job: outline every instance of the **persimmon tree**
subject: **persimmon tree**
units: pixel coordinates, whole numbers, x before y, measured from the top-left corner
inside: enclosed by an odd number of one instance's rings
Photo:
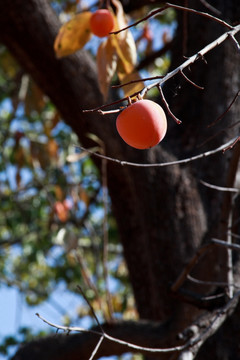
[[[49,279],[63,277],[69,288],[82,289],[85,280],[85,289],[91,289],[93,296],[82,290],[89,314],[97,321],[96,326],[89,330],[61,323],[55,324],[39,315],[51,327],[68,333],[35,340],[19,349],[14,358],[89,359],[132,351],[160,359],[230,359],[239,357],[238,339],[240,330],[238,322],[239,274],[239,185],[236,181],[239,159],[239,93],[240,89],[239,58],[239,30],[240,6],[238,1],[192,1],[168,3],[144,1],[123,3],[116,0],[102,4],[109,8],[115,19],[114,34],[110,34],[99,44],[95,61],[83,47],[91,41],[90,21],[93,9],[71,15],[71,19],[61,26],[54,9],[57,5],[46,0],[29,0],[26,4],[19,0],[0,3],[0,40],[20,65],[19,70],[13,75],[15,81],[20,78],[20,93],[14,87],[11,93],[17,111],[23,98],[25,72],[31,77],[32,87],[49,97],[50,103],[42,95],[43,107],[37,111],[43,122],[45,140],[43,146],[29,147],[31,161],[35,167],[34,182],[35,195],[52,215],[40,211],[38,216],[59,224],[39,229],[44,230],[40,238],[38,227],[34,227],[35,237],[27,237],[33,223],[30,200],[24,208],[29,218],[25,223],[12,212],[14,221],[23,225],[18,233],[19,242],[37,243],[37,249],[44,259],[50,247],[53,231],[66,230],[71,222],[75,225],[72,247],[58,266],[50,266],[48,275],[43,270],[35,275],[41,284],[26,281],[24,291],[31,291],[32,301],[47,297],[53,283]],[[150,96],[163,107],[168,115],[168,131],[162,143],[148,150],[137,150],[124,143],[116,131],[116,117],[130,101],[139,101]],[[58,144],[64,140],[71,145],[71,130],[56,143],[53,131],[61,117],[78,137],[83,152],[69,155],[67,159],[71,162],[89,154],[99,171],[102,182],[81,190],[87,212],[77,217],[78,201],[66,182],[70,175],[61,162],[57,164],[53,180],[49,159],[56,164],[59,154]],[[138,317],[133,311],[131,321],[115,319],[117,307],[108,285],[111,236],[111,217],[107,220],[108,193],[128,272],[128,285],[124,282],[126,291],[133,291]],[[88,255],[103,242],[102,271],[105,286],[101,296],[90,277],[80,252],[84,247],[84,242],[76,240],[86,234],[81,228],[93,210],[89,205],[100,203],[99,192],[103,195],[103,230],[96,244],[92,232],[87,233],[89,242]],[[151,50],[151,41],[159,35],[147,33],[146,21],[154,16],[164,19],[171,10],[176,14],[177,30],[172,40],[162,33],[163,45],[158,51]],[[34,144],[33,133],[17,132],[15,136],[14,163],[18,170],[16,174],[17,194],[21,191],[21,170],[27,161],[22,145],[24,136]],[[141,18],[142,36],[147,40],[146,57],[137,63],[135,43],[130,29],[122,30],[127,26],[126,13],[133,17],[133,23]],[[170,51],[171,62],[170,67],[154,73],[153,83],[143,83],[139,71],[164,55]],[[82,182],[89,180],[89,170],[78,169]],[[110,91],[111,82],[119,83],[123,92]],[[23,259],[34,257],[34,247],[28,246],[28,253],[23,254]],[[39,182],[36,162],[45,174],[44,181]],[[2,120],[6,138],[11,118]],[[19,282],[25,266],[19,257]],[[28,121],[38,120],[34,111],[28,116]],[[76,261],[74,267],[70,250],[74,251]],[[99,310],[105,320],[101,324],[98,318]],[[22,209],[21,197],[16,204]],[[7,235],[4,243],[12,244]],[[12,221],[8,226],[9,234],[13,225]],[[72,238],[67,234],[68,247]],[[10,282],[3,267],[5,278]],[[117,239],[113,237],[115,248]]]

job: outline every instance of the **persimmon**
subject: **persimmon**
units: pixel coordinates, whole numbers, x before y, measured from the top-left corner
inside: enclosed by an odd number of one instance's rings
[[[99,9],[93,13],[90,19],[90,26],[92,33],[99,37],[104,37],[106,36],[113,30],[114,26],[114,18],[111,12],[107,9]]]
[[[137,149],[147,149],[152,147],[158,144],[164,137],[166,133],[167,127],[167,122],[165,113],[161,106],[154,102],[153,101],[144,99],[145,100],[139,100],[129,106],[121,112],[117,118],[116,125],[118,133],[127,144]]]
[[[63,203],[59,201],[56,201],[54,205],[54,210],[57,216],[61,222],[66,222],[68,219],[68,209],[66,209]]]

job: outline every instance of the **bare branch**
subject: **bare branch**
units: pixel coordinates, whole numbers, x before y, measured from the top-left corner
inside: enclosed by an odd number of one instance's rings
[[[170,3],[166,3],[166,6],[157,9],[152,11],[146,16],[128,26],[125,27],[117,31],[111,32],[109,33],[112,34],[116,35],[119,33],[137,25],[142,22],[147,20],[152,17],[154,17],[158,15],[169,8],[173,8],[177,10],[181,10],[193,13],[210,19],[215,21],[228,28],[228,29],[232,29],[233,27],[229,24],[222,20],[214,16],[207,13],[203,12],[197,10],[182,6],[180,6]]]
[[[197,53],[190,57],[183,63],[178,67],[173,70],[169,73],[165,75],[165,77],[158,82],[152,84],[144,88],[140,93],[142,97],[151,89],[156,86],[160,86],[171,78],[173,77],[183,70],[188,67],[199,59],[204,58],[205,53],[206,54],[225,41],[231,35],[236,35],[240,30],[240,25],[238,25],[232,28],[231,26],[232,30],[224,33],[212,42],[207,45]]]
[[[155,87],[159,88],[167,81],[172,78],[180,72],[181,74],[184,69],[188,67],[199,59],[203,59],[205,54],[206,54],[225,41],[230,36],[235,36],[240,30],[240,25],[233,27],[228,24],[228,28],[232,30],[226,32],[220,36],[215,40],[206,46],[197,53],[190,57],[184,62],[179,66],[170,72],[165,75],[160,81],[153,83],[145,87],[141,90],[131,95],[130,98],[137,96],[139,93],[142,98],[146,95],[148,91]],[[83,112],[92,112],[101,110],[105,108],[122,102],[129,99],[129,97],[125,97],[109,104],[103,105],[93,109],[83,110]],[[174,115],[170,112],[173,117],[174,119]],[[167,107],[169,111],[169,106],[167,106]],[[176,6],[178,5],[174,5],[174,7]],[[218,20],[221,21],[223,20]]]
[[[215,21],[228,28],[229,29],[233,29],[233,27],[229,24],[222,20],[208,13],[200,11],[186,7],[181,6],[170,3],[165,3],[170,6],[169,7],[173,8],[177,10],[181,10],[193,13],[210,19]]]
[[[150,18],[160,14],[162,12],[171,7],[168,5],[165,6],[152,11],[146,16],[143,18],[142,18],[136,22],[132,23],[132,24],[121,29],[117,31],[111,32],[109,33],[112,34],[117,35],[119,33],[128,29],[132,27],[134,27],[140,23],[149,19]]]
[[[185,159],[168,162],[162,163],[142,163],[144,164],[138,163],[130,162],[109,157],[110,156],[105,156],[96,152],[94,152],[81,146],[76,146],[76,148],[80,148],[82,150],[87,152],[91,155],[95,156],[99,158],[103,158],[109,161],[117,163],[123,166],[144,167],[144,168],[155,167],[162,167],[169,166],[186,164],[206,157],[211,156],[222,151],[227,147],[229,147],[234,143],[235,143],[238,138],[238,137],[232,139],[226,143],[217,148],[200,154],[195,156],[190,157]]]
[[[40,314],[36,313],[37,318],[38,317],[44,322],[50,326],[59,330],[62,330],[67,333],[74,331],[75,332],[88,332],[99,336],[109,340],[125,346],[131,349],[147,352],[154,353],[166,353],[184,350],[188,344],[167,348],[154,348],[144,347],[124,341],[125,340],[118,339],[109,335],[105,332],[100,332],[93,330],[89,330],[79,327],[71,327],[58,325],[51,322],[42,317]]]
[[[182,352],[186,350],[191,351],[197,352],[205,341],[212,335],[217,331],[229,314],[233,311],[237,304],[240,292],[237,292],[229,302],[225,305],[212,313],[208,313],[203,317],[202,317],[194,324],[189,327],[195,326],[196,330],[193,337],[183,345],[173,347],[165,348],[152,348],[140,346],[111,336],[104,332],[102,333],[97,331],[89,330],[77,327],[70,327],[58,325],[50,322],[38,314],[36,314],[40,319],[49,325],[59,330],[62,330],[67,333],[74,331],[75,332],[86,332],[94,334],[99,336],[99,337],[121,345],[125,346],[130,349],[135,350],[142,352],[155,353],[165,353]],[[99,344],[98,348],[103,340],[99,340],[98,344]]]

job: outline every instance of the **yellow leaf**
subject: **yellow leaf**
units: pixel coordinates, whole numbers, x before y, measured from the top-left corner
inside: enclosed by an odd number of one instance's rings
[[[125,96],[129,96],[143,89],[144,87],[144,82],[142,81],[138,81],[140,82],[135,82],[133,83],[122,87]],[[129,74],[124,74],[120,72],[118,72],[118,76],[121,83],[122,84],[137,80],[140,80],[141,78],[140,74],[136,71],[133,72]]]
[[[113,77],[116,71],[117,65],[117,57],[115,45],[114,47],[111,40],[111,37],[108,37],[108,39],[101,43],[98,49],[97,56],[98,79],[99,86],[102,94],[103,94],[104,100],[106,101],[110,84]]]
[[[122,63],[123,70],[126,74],[131,73],[135,66],[137,61],[137,54],[136,45],[134,39],[130,30],[125,30],[116,35],[111,35],[111,39],[116,49],[118,55]],[[115,26],[114,31],[117,31],[127,26],[126,17],[122,5],[118,0],[114,0],[112,1],[116,8],[116,15]]]
[[[126,16],[125,15],[121,2],[118,0],[112,0],[112,2],[116,9],[117,26],[117,28],[113,30],[116,31],[123,28],[127,26]],[[119,37],[124,37],[124,32],[120,32],[122,33],[119,33]],[[115,23],[116,25],[116,22]]]
[[[69,21],[62,26],[59,31],[54,43],[54,49],[57,57],[60,58],[71,54],[82,48],[90,39],[92,34],[90,28],[90,18],[92,14],[91,12],[83,12],[75,16]]]

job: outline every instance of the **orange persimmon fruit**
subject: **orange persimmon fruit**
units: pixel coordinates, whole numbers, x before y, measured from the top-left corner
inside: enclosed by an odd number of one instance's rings
[[[93,13],[90,19],[90,28],[93,34],[99,37],[104,37],[106,36],[113,30],[114,26],[114,18],[111,12],[107,9],[99,9]]]
[[[127,144],[137,149],[147,149],[152,147],[158,144],[164,137],[166,133],[167,129],[167,122],[165,113],[161,106],[151,100],[143,99],[144,100],[139,100],[129,106],[121,112],[117,118],[116,125],[118,133]]]
[[[66,222],[68,219],[68,209],[66,209],[63,203],[59,201],[56,201],[54,205],[54,210],[57,216],[61,222]]]

